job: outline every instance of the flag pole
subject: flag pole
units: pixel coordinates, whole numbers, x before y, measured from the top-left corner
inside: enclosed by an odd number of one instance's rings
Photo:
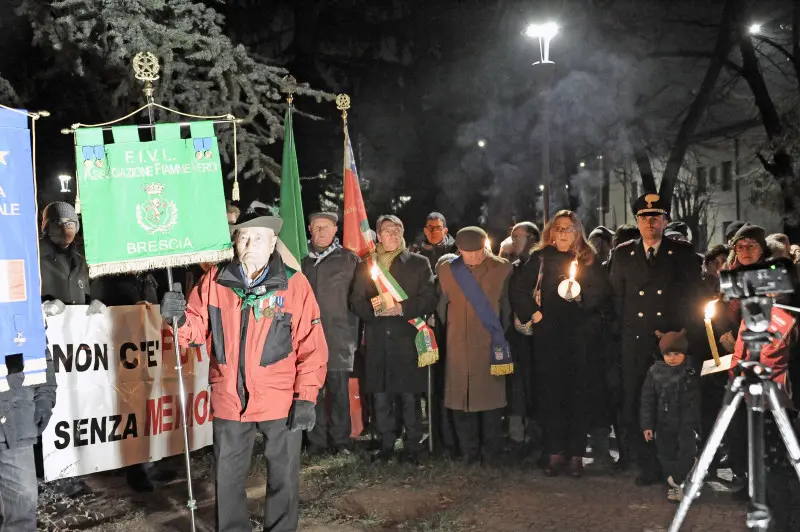
[[[179,389],[185,464],[187,479],[187,487],[188,495],[187,506],[190,511],[190,523],[192,532],[196,530],[195,514],[196,506],[196,501],[193,495],[190,448],[188,430],[188,420],[186,416],[188,411],[191,417],[191,411],[187,409],[186,393],[183,378],[182,365],[178,335],[178,318],[173,318],[171,323],[173,334],[173,347],[176,358],[176,370]],[[154,88],[152,82],[157,80],[159,67],[157,58],[150,52],[137,54],[134,58],[133,67],[136,79],[144,82],[143,91],[148,105],[148,119],[151,126],[155,124],[153,105],[154,101]],[[174,290],[174,280],[172,268],[168,266],[166,269],[168,286],[168,290]]]

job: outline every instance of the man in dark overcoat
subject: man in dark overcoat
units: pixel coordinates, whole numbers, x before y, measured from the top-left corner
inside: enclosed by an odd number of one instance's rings
[[[698,348],[698,329],[702,332],[703,303],[698,299],[700,293],[701,273],[692,245],[663,237],[668,220],[668,205],[664,203],[658,194],[648,193],[633,202],[632,207],[641,234],[640,238],[622,244],[614,250],[610,275],[615,297],[616,329],[619,333],[621,342],[622,408],[621,418],[626,442],[641,471],[636,484],[648,485],[662,480],[654,446],[645,441],[638,423],[641,390],[648,369],[656,359],[658,344],[657,331],[666,332],[687,329],[690,339],[690,352]]]
[[[378,309],[379,292],[367,261],[360,266],[351,296],[351,305],[354,311],[365,323],[365,368],[363,393],[374,394],[375,424],[381,440],[381,449],[376,457],[383,462],[392,459],[396,433],[396,425],[392,407],[398,399],[401,405],[403,423],[406,435],[405,448],[406,457],[417,462],[425,453],[422,443],[423,430],[418,402],[421,395],[427,391],[427,368],[419,366],[418,353],[415,341],[418,330],[409,320],[423,318],[435,310],[437,299],[432,270],[427,258],[407,250],[403,236],[404,228],[402,221],[394,215],[384,215],[377,220],[376,227],[379,243],[377,247],[376,259],[408,297],[388,308]]]

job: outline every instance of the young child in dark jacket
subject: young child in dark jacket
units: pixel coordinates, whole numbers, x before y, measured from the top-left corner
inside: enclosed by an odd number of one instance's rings
[[[686,354],[688,343],[685,330],[678,332],[670,332],[660,335],[659,347],[664,360],[655,362],[649,370],[642,390],[640,420],[645,439],[649,441],[655,440],[659,459],[664,474],[667,478],[669,489],[667,499],[674,502],[682,500],[683,494],[681,485],[693,466],[697,452],[696,433],[699,428],[699,379]]]

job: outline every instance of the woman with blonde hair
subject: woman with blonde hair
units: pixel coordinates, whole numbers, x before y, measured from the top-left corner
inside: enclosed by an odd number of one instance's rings
[[[533,357],[535,365],[535,388],[538,405],[538,417],[544,433],[544,452],[549,459],[544,472],[549,476],[557,476],[567,465],[570,476],[579,477],[583,474],[583,460],[593,403],[604,399],[594,396],[592,382],[604,378],[592,370],[596,365],[591,359],[599,350],[590,351],[590,345],[598,339],[602,324],[602,312],[612,304],[611,291],[607,275],[586,237],[582,223],[573,211],[563,210],[558,212],[545,227],[542,237],[509,295],[516,320],[521,324],[533,322]],[[573,290],[565,293],[564,289],[571,284]]]

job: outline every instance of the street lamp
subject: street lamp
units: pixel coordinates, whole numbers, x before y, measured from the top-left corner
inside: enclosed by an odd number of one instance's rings
[[[529,24],[524,32],[527,37],[537,39],[539,43],[540,61],[534,62],[534,76],[541,89],[543,103],[542,108],[543,131],[542,140],[542,178],[545,184],[540,187],[541,191],[547,190],[543,197],[544,222],[546,223],[550,213],[550,163],[549,159],[550,153],[549,109],[548,94],[553,75],[555,64],[549,59],[550,42],[558,32],[558,25],[552,21],[540,24]]]
[[[487,143],[486,144],[486,140],[482,139],[479,139],[477,142],[478,147],[481,148],[485,148]]]
[[[760,23],[753,23],[749,26],[748,30],[751,35],[756,35],[761,33],[762,27]]]
[[[61,186],[60,192],[67,193],[71,192],[69,188],[69,183],[72,178],[72,176],[65,174],[61,174],[57,176]]]
[[[579,164],[580,168],[585,168],[586,164],[585,161],[581,161]]]

